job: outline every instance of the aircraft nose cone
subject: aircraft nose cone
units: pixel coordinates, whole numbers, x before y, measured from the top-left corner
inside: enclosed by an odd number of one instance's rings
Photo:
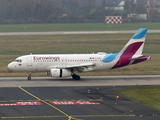
[[[12,63],[9,63],[8,65],[8,69],[10,70],[14,70],[12,69],[14,68]]]

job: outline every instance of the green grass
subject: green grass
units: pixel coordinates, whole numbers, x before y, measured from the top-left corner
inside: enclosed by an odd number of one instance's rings
[[[33,53],[36,54],[53,54],[80,53],[90,53],[94,52],[96,53],[102,51],[109,53],[113,52],[118,52],[128,41],[132,36],[134,34],[97,34],[93,35],[44,35],[22,36],[0,36],[0,55],[20,55]],[[145,46],[144,53],[149,54],[160,54],[159,47],[160,42],[159,40],[160,34],[148,34]]]
[[[17,57],[28,54],[32,53],[35,54],[66,54],[71,53],[69,54],[80,53],[93,53],[101,52],[114,53],[120,51],[122,48],[128,41],[132,36],[133,34],[95,34],[91,35],[43,35],[21,36],[0,36],[0,65],[1,67],[0,72],[0,76],[25,76],[28,74],[24,73],[14,73],[16,72],[9,73],[8,69],[7,68],[8,63],[12,61]],[[159,37],[160,39],[160,34],[154,33],[156,34],[148,34],[147,37],[146,42],[143,53],[151,56],[152,58],[151,60],[138,64],[125,67],[108,71],[93,72],[85,73],[80,74],[82,75],[127,75],[156,74],[160,74],[160,62],[156,62],[160,59],[159,43],[160,45]],[[45,73],[39,74],[39,73],[35,76],[41,75],[45,75]]]
[[[132,23],[114,24],[106,24],[102,23],[98,24],[82,24],[79,23],[75,24],[22,24],[4,25],[0,25],[0,32],[29,32],[50,31],[94,31],[98,30],[102,31],[107,30],[136,30],[140,28],[147,28],[151,30],[152,29],[160,29],[160,23]]]
[[[146,104],[150,106],[160,110],[160,86],[154,86],[150,87],[143,87],[137,88],[123,89],[116,92],[118,93],[129,98],[137,101],[141,103]]]

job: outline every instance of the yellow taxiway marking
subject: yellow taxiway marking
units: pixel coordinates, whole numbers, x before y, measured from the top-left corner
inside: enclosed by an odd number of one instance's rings
[[[116,117],[114,116],[119,117],[117,116],[122,117],[133,116],[137,116],[135,115],[73,115],[73,117]]]
[[[131,116],[129,117],[133,116],[133,117],[137,115],[70,115],[72,116],[67,116],[68,118],[68,120],[74,119],[79,120],[81,119],[72,118],[75,117],[82,117],[80,118],[87,117],[126,117]],[[21,118],[54,118],[63,117],[67,117],[65,116],[16,116],[14,117],[1,117],[1,119],[11,119],[16,118],[14,119],[18,118],[16,119]]]
[[[104,100],[98,99],[44,99],[44,101],[102,101]],[[33,100],[6,100],[0,101],[0,103],[3,102],[28,102],[37,101],[41,101],[39,100],[35,100],[37,99]]]
[[[44,100],[43,100],[36,96],[32,94],[20,86],[17,87],[20,89],[31,96],[37,99],[37,100],[42,102],[55,109],[67,117],[68,117],[68,120],[75,119],[76,120],[80,120],[78,119],[77,119],[69,115],[56,107],[49,103]]]

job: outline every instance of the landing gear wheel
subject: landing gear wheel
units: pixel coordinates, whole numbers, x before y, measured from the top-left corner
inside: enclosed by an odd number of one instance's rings
[[[72,77],[74,80],[80,80],[81,79],[79,75],[73,74]]]
[[[30,80],[31,80],[31,73],[30,71],[27,79]]]
[[[28,80],[31,80],[31,77],[28,77]]]

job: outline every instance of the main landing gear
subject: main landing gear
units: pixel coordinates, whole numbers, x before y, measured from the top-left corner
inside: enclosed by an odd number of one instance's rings
[[[73,74],[72,77],[74,80],[80,80],[81,79],[79,75]]]
[[[72,68],[70,69],[72,74],[71,77],[72,75],[72,79],[76,80],[80,80],[81,79],[79,75],[77,75],[74,73],[74,69]]]
[[[30,80],[31,80],[31,74],[30,72],[27,79]]]

